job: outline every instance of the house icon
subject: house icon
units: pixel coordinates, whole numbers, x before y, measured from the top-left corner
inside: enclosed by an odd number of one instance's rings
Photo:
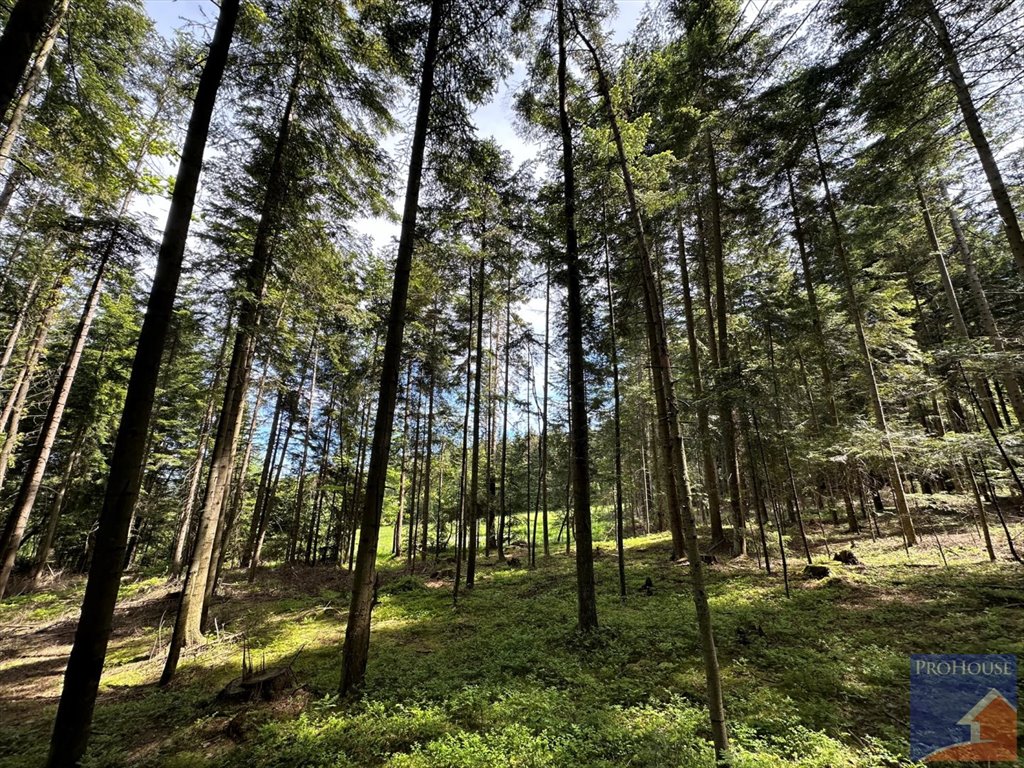
[[[970,740],[938,749],[923,758],[925,762],[960,761],[1015,761],[1017,756],[1016,710],[998,690],[991,688],[956,724],[970,726]]]

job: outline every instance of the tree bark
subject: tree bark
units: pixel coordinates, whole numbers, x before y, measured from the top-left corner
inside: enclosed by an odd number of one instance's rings
[[[883,437],[883,447],[886,452],[889,465],[890,479],[900,524],[908,545],[916,544],[916,536],[906,499],[902,476],[891,442],[884,407],[880,396],[871,353],[864,330],[860,304],[855,289],[850,263],[846,252],[843,231],[840,224],[817,138],[816,129],[812,126],[814,148],[820,176],[825,193],[826,204],[836,241],[836,250],[838,254],[849,306],[849,312],[854,324],[869,390],[868,394],[871,401],[877,426]]]
[[[17,0],[9,15],[0,40],[0,61],[4,61],[4,66],[0,68],[0,120],[8,124],[7,115],[33,54],[43,39],[56,0]]]
[[[723,701],[721,680],[715,645],[713,629],[694,519],[688,503],[674,513],[679,516],[684,535],[684,544],[689,566],[691,583],[701,642],[707,690],[709,715],[716,757],[719,764],[728,764],[728,732]],[[599,87],[615,144],[639,251],[643,281],[648,295],[653,297],[656,292],[642,219],[626,157],[623,142],[610,95],[610,89],[597,51],[585,36],[580,35],[594,61]],[[663,383],[667,420],[678,428],[666,341],[663,332],[657,333],[658,323],[654,321],[656,344],[652,344],[652,363],[656,363]],[[678,434],[672,434],[668,452],[680,483],[685,477]],[[650,305],[648,315],[656,321],[659,315],[650,312]],[[684,492],[682,497],[688,502],[688,493]],[[654,305],[654,301],[648,300],[645,304]],[[676,484],[670,481],[670,488]]]
[[[28,109],[35,91],[42,79],[48,59],[57,38],[69,5],[69,0],[60,0],[60,4],[57,8],[49,27],[39,46],[22,88],[21,93],[6,124],[2,139],[0,139],[0,175],[4,172],[11,158],[15,142],[20,132],[20,128]]]
[[[340,691],[343,696],[356,694],[363,685],[368,656],[380,517],[384,496],[401,358],[412,256],[414,248],[420,189],[431,99],[433,88],[443,5],[442,0],[432,0],[429,27],[419,90],[416,121],[412,139],[409,171],[382,369],[366,496],[362,510],[362,528],[343,652],[342,673]]]
[[[244,295],[240,302],[239,319],[225,386],[224,397],[212,451],[202,510],[196,532],[194,548],[187,572],[166,662],[161,678],[162,686],[169,683],[175,671],[182,647],[202,642],[202,619],[215,541],[234,467],[235,455],[242,418],[242,410],[251,370],[255,336],[271,261],[271,240],[277,224],[277,216],[285,196],[284,163],[302,66],[297,62],[280,122],[250,261],[244,276]]]
[[[140,487],[143,457],[164,345],[172,320],[172,311],[214,103],[221,82],[238,13],[239,0],[222,0],[217,26],[195,98],[145,316],[127,390],[124,407],[115,442],[94,551],[81,612],[59,702],[46,768],[71,768],[80,760],[86,749],[100,677],[110,635],[130,523]]]
[[[478,285],[476,323],[476,346],[473,388],[474,386],[472,428],[473,448],[472,453],[467,508],[467,551],[466,590],[474,588],[478,539],[479,503],[480,435],[480,420],[483,364],[483,318],[486,289],[485,257],[481,251],[478,267]]]
[[[420,550],[421,560],[426,561],[429,542],[429,529],[431,490],[432,456],[434,425],[434,416],[435,390],[436,386],[434,365],[431,361],[428,388],[428,405],[426,441],[424,449],[425,453],[423,476],[423,489],[422,534]]]
[[[548,477],[549,455],[548,449],[549,395],[550,382],[549,377],[550,343],[551,269],[550,260],[546,265],[545,314],[545,336],[543,378],[542,418],[540,440],[539,474],[540,494],[542,510],[542,523],[543,549],[545,557],[550,556],[549,526]]]
[[[567,316],[570,405],[571,418],[573,503],[576,540],[576,564],[579,630],[584,632],[594,631],[598,625],[596,602],[592,540],[589,451],[589,436],[583,343],[583,304],[576,224],[576,196],[572,136],[567,103],[567,59],[566,44],[567,24],[564,0],[557,1],[558,46],[558,87],[559,121],[562,144],[562,165],[565,227],[568,311]]]
[[[618,565],[619,592],[620,600],[625,602],[627,596],[625,570],[624,537],[623,480],[620,376],[616,319],[612,285],[609,247],[606,235],[603,240],[604,247],[606,294],[608,309],[610,345],[610,361],[612,366],[615,479],[615,524]]]
[[[978,155],[1004,228],[1010,251],[1020,273],[1024,277],[1024,238],[1018,218],[981,121],[945,20],[933,0],[922,0],[922,4],[935,37],[969,135]]]
[[[506,558],[504,541],[506,529],[507,507],[507,494],[506,490],[507,472],[507,454],[510,368],[511,312],[511,297],[512,277],[510,268],[507,280],[506,293],[505,331],[503,348],[504,360],[502,433],[501,442],[499,514],[497,549],[497,558],[499,562],[504,562]]]
[[[473,270],[469,268],[467,309],[469,314],[466,329],[465,404],[462,428],[462,440],[460,470],[458,510],[458,519],[455,527],[456,535],[456,557],[453,590],[453,603],[457,606],[464,554],[464,532],[467,498],[469,417],[471,405],[473,330],[474,311],[473,306]]]

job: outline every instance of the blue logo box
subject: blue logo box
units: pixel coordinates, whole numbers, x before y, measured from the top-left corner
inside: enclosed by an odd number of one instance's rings
[[[1015,655],[1003,654],[979,655],[946,654],[942,655],[912,655],[910,665],[911,759],[928,762],[965,761],[1015,762],[1017,754],[1017,661]]]

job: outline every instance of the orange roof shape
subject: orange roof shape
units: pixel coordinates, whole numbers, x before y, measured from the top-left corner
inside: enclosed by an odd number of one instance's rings
[[[958,725],[969,725],[971,730],[970,741],[939,749],[924,758],[924,762],[957,761],[1013,761],[1017,758],[1016,709],[999,691],[993,688],[958,721]]]

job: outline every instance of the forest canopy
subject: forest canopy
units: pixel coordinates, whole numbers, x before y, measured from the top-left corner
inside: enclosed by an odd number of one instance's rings
[[[0,716],[14,726],[0,741],[0,765],[902,765],[925,754],[906,737],[907,715],[875,700],[904,700],[909,653],[1024,653],[1019,616],[1024,543],[1024,192],[1024,9],[1019,0],[554,0],[237,0],[174,4],[136,0],[13,0],[0,9],[0,683]],[[771,673],[783,652],[805,661],[829,645],[864,682],[859,690]],[[987,621],[939,630],[929,620],[982,604]],[[216,689],[235,707],[216,737],[208,694]],[[110,738],[120,716],[136,724],[124,745]]]

